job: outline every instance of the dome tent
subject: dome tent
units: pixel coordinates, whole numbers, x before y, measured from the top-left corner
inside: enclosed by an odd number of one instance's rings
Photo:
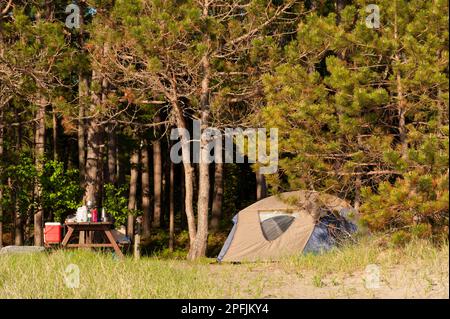
[[[233,219],[234,225],[217,259],[219,262],[224,261],[234,262],[265,260],[276,260],[284,256],[292,255],[304,252],[318,252],[329,249],[337,244],[340,239],[356,231],[356,225],[347,218],[354,212],[351,205],[338,197],[313,191],[293,191],[272,196],[261,200],[240,211]]]

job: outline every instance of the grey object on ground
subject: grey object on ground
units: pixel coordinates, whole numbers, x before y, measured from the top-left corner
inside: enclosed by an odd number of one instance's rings
[[[36,246],[7,246],[0,249],[0,255],[7,254],[16,254],[33,253],[37,253],[44,252],[45,248],[44,247]]]

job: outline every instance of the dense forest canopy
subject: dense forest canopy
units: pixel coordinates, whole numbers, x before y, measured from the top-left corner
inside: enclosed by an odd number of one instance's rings
[[[390,232],[394,241],[401,243],[415,236],[439,239],[448,238],[448,105],[448,2],[443,0],[307,0],[77,0],[0,0],[0,243],[43,245],[43,226],[46,221],[62,221],[88,200],[105,209],[114,217],[116,226],[126,226],[128,236],[135,232],[136,218],[141,215],[143,235],[148,237],[156,231],[169,239],[168,244],[173,250],[175,234],[186,234],[190,260],[206,255],[209,234],[229,229],[232,216],[247,205],[270,194],[299,189],[323,191],[345,198],[357,209],[361,220],[372,231]],[[206,134],[192,139],[194,121],[200,121],[202,130],[212,126],[222,132],[227,128],[253,128],[278,129],[278,170],[272,174],[260,174],[261,163],[194,163],[193,156],[207,157],[212,137]],[[193,154],[197,148],[182,149],[182,163],[171,162],[170,150],[177,141],[170,138],[173,128],[178,128],[178,140],[184,145],[197,143],[199,154]]]

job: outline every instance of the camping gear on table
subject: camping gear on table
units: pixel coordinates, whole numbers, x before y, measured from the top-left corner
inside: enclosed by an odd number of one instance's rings
[[[87,222],[91,222],[92,220],[92,201],[88,201],[87,204]]]
[[[101,214],[101,222],[109,222],[110,220],[107,213],[105,208],[103,206]]]
[[[65,220],[65,222],[77,222],[77,216],[75,215],[68,215]]]
[[[92,222],[98,222],[98,212],[97,208],[94,208],[92,211]]]
[[[63,227],[60,223],[54,222],[47,222],[45,223],[44,232],[44,243],[47,244],[59,244],[62,240],[62,233]]]
[[[356,231],[356,224],[349,220],[355,212],[349,203],[337,197],[327,194],[311,191],[293,191],[272,196],[261,200],[240,211],[233,219],[234,225],[217,258],[218,262],[225,261],[234,262],[264,260],[276,260],[286,256],[309,252],[319,252],[330,249],[338,244],[340,240],[347,238]]]
[[[82,206],[77,209],[76,217],[76,221],[79,222],[86,222],[87,220],[87,208],[86,206]]]

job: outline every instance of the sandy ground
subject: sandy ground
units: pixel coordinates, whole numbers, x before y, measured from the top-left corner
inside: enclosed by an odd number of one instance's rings
[[[438,270],[429,271],[425,268],[412,265],[408,266],[397,265],[388,269],[378,268],[378,277],[372,270],[355,272],[349,274],[341,273],[319,276],[311,271],[293,271],[282,269],[275,264],[269,265],[259,265],[255,267],[251,267],[244,265],[220,265],[212,266],[211,272],[218,276],[228,276],[230,285],[233,289],[228,297],[243,298],[249,297],[266,298],[329,298],[333,299],[352,298],[380,298],[384,299],[395,298],[449,298],[449,271],[448,262]]]

